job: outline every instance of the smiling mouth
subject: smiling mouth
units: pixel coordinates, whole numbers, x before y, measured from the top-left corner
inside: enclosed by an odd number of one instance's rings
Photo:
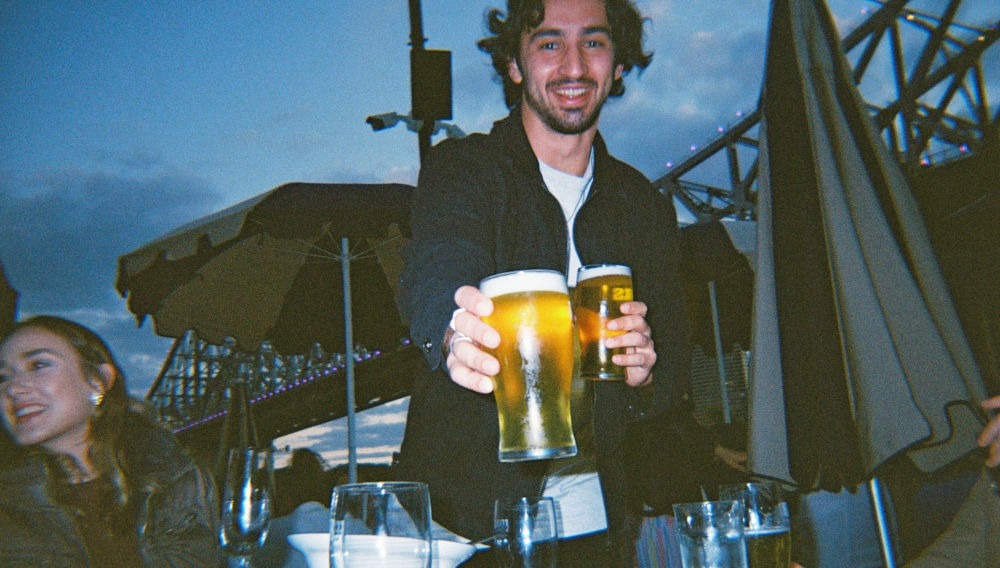
[[[28,405],[26,406],[15,409],[14,416],[16,424],[21,424],[27,422],[40,415],[46,409],[42,406],[38,405]]]
[[[556,94],[565,97],[570,98],[574,98],[583,96],[587,91],[587,87],[575,87],[571,88],[559,88],[555,90]]]

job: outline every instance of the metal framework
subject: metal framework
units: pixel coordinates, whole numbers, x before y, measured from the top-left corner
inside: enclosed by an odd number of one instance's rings
[[[996,20],[985,28],[954,21],[963,0],[940,1],[940,12],[933,14],[906,7],[910,0],[879,1],[880,8],[842,38],[842,45],[854,71],[854,79],[889,147],[907,172],[980,151],[985,138],[998,129],[1000,112],[990,100],[987,84],[997,82],[1000,69],[984,68],[984,55],[1000,38],[1000,7]],[[674,166],[655,181],[661,191],[676,198],[699,220],[728,217],[743,219],[755,219],[757,168],[757,129],[761,115],[759,107],[728,128],[713,141]],[[692,180],[709,160],[723,155],[728,171],[729,187],[717,187]],[[885,95],[870,87],[873,83],[885,84],[888,71],[895,93],[887,102],[873,99]]]
[[[161,371],[146,397],[156,411],[161,421],[173,429],[182,428],[193,423],[226,412],[229,399],[229,386],[233,379],[242,379],[248,386],[247,396],[252,401],[295,384],[299,377],[343,367],[343,354],[325,355],[317,345],[309,355],[281,356],[265,342],[256,353],[239,352],[231,344],[219,346],[198,339],[193,332],[188,332],[185,337],[175,340]],[[371,357],[367,351],[361,351],[360,358]]]

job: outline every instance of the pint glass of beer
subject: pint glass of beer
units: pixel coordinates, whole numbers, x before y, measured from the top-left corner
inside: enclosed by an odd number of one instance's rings
[[[633,292],[631,270],[628,266],[612,264],[582,266],[579,270],[575,294],[574,308],[579,335],[581,352],[580,369],[580,378],[603,380],[625,380],[625,369],[611,361],[614,354],[624,353],[624,349],[607,349],[603,343],[606,338],[625,333],[621,331],[608,331],[607,322],[621,316],[620,307],[621,303],[633,300]]]
[[[790,564],[790,550],[791,546],[790,521],[787,503],[782,499],[780,485],[771,481],[756,481],[748,483],[720,485],[720,499],[740,500],[744,506],[743,514],[745,539],[747,548],[748,568],[788,568]]]
[[[574,363],[574,333],[571,308],[565,276],[560,272],[548,270],[523,270],[490,276],[480,282],[479,288],[494,303],[494,311],[484,321],[498,331],[502,340],[497,350],[486,349],[500,362],[500,372],[494,379],[494,394],[498,409],[500,434],[499,461],[510,462],[573,456],[577,453],[570,417],[570,393]]]

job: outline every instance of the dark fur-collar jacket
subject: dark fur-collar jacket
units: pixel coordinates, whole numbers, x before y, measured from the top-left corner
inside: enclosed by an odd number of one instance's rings
[[[217,567],[221,557],[217,538],[218,516],[217,498],[212,480],[181,448],[169,433],[139,414],[129,413],[119,446],[125,458],[124,470],[130,482],[136,510],[136,527],[144,567]],[[58,566],[64,568],[91,567],[72,512],[54,502],[49,491],[44,456],[28,453],[0,462],[0,566],[7,568]]]

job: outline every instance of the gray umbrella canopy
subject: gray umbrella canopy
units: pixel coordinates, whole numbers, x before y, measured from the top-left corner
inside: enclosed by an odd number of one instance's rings
[[[911,188],[868,117],[823,0],[777,0],[773,2],[761,120],[760,168],[750,404],[749,460],[752,472],[798,484],[803,489],[852,487],[867,479],[888,459],[904,451],[922,471],[933,472],[973,450],[982,425],[978,402],[986,396],[982,380],[948,292]]]

